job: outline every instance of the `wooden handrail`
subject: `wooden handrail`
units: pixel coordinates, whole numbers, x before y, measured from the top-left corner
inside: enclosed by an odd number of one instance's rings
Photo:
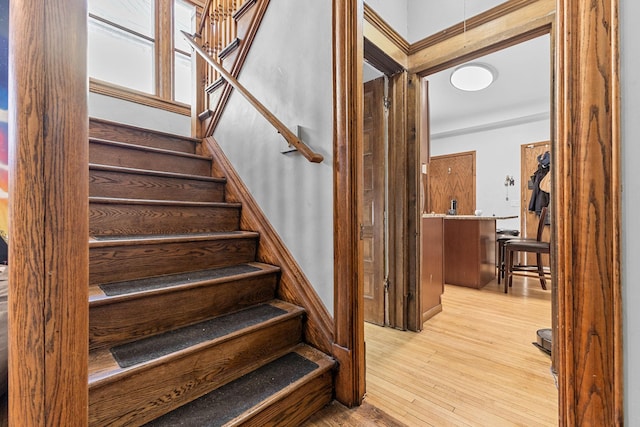
[[[193,36],[185,31],[181,30],[182,34],[195,51],[210,65],[215,68],[226,81],[246,98],[252,106],[258,110],[276,129],[286,140],[290,144],[296,148],[301,154],[311,162],[318,163],[323,162],[323,157],[321,154],[314,152],[292,132],[242,85],[228,72],[224,69],[222,65],[210,56],[193,40]]]

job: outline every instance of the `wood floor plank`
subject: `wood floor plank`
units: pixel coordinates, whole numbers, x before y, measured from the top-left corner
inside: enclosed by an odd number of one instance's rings
[[[367,391],[365,402],[394,418],[397,422],[410,426],[557,426],[557,391],[548,356],[532,345],[536,338],[536,330],[551,326],[551,292],[542,290],[537,280],[515,277],[513,287],[507,295],[495,281],[479,290],[447,285],[442,298],[443,311],[426,322],[422,332],[416,333],[365,324],[367,375],[366,379]],[[304,426],[356,426],[348,419],[341,418],[334,410],[332,415],[314,417]]]

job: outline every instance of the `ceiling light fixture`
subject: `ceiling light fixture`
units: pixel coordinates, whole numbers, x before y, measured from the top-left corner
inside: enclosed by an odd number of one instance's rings
[[[479,63],[469,63],[457,67],[452,73],[450,77],[450,81],[453,86],[464,91],[477,91],[485,89],[493,83],[497,77],[497,73],[495,69],[487,64]]]

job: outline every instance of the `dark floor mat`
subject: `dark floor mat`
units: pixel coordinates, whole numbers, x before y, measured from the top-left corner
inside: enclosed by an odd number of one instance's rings
[[[147,338],[111,348],[111,353],[121,368],[127,368],[189,347],[200,343],[220,337],[278,316],[286,313],[286,311],[268,304],[263,304],[234,313]]]
[[[147,427],[182,426],[220,426],[228,422],[273,394],[301,378],[316,369],[318,365],[296,353],[289,353],[281,358],[250,373],[218,389],[147,424]]]
[[[208,279],[212,279],[258,271],[260,268],[245,264],[241,264],[232,266],[220,268],[195,271],[148,278],[123,282],[108,283],[99,285],[100,289],[108,296],[113,296],[158,289],[178,284],[187,283]]]
[[[160,239],[169,240],[177,238],[187,238],[212,237],[223,235],[233,235],[246,233],[240,229],[235,231],[212,232],[200,233],[193,233],[171,234],[170,235],[164,234],[134,235],[106,235],[92,236],[90,237],[96,241],[105,241],[132,240],[147,240]]]

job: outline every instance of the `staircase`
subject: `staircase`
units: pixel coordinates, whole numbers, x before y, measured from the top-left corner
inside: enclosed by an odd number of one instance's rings
[[[239,229],[241,204],[225,202],[225,179],[211,177],[211,158],[199,154],[199,141],[91,118],[90,123],[90,222],[89,421],[91,426],[138,426],[297,425],[332,399],[334,360],[303,342],[304,309],[276,298],[280,268],[255,261],[260,235]]]

